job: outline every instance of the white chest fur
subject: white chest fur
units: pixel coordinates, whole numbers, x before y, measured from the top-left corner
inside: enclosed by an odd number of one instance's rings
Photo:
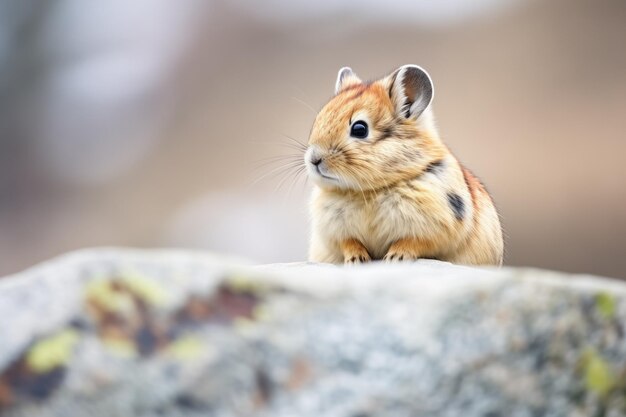
[[[383,257],[392,243],[401,238],[412,236],[428,236],[432,234],[438,215],[432,211],[433,203],[437,206],[446,204],[445,195],[427,186],[419,191],[395,187],[364,198],[354,194],[348,195],[325,192],[317,189],[313,196],[313,226],[318,236],[329,248],[335,246],[335,242],[345,239],[355,238],[364,244],[371,256],[376,260]]]

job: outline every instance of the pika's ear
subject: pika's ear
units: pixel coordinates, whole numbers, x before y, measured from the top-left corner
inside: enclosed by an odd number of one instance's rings
[[[389,93],[391,100],[395,107],[397,114],[407,118],[417,119],[430,104],[434,94],[434,88],[430,77],[427,72],[420,67],[415,65],[406,65],[399,68],[389,76]]]
[[[361,79],[354,73],[350,67],[344,67],[339,70],[335,86],[335,94],[338,94],[340,91],[349,86],[361,83]]]

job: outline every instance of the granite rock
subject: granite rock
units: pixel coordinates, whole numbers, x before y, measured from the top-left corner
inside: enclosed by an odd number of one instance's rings
[[[403,264],[375,264],[346,268],[327,265],[301,264],[253,266],[201,252],[102,250],[76,252],[0,281],[0,416],[87,416],[118,417],[143,416],[364,417],[445,417],[626,416],[626,285],[619,281],[528,269],[494,269],[472,268],[428,260]]]

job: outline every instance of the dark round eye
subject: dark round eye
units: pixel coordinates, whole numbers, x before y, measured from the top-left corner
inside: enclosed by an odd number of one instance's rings
[[[361,139],[366,138],[368,135],[368,126],[366,122],[360,120],[355,122],[354,122],[351,127],[350,135],[353,137]]]

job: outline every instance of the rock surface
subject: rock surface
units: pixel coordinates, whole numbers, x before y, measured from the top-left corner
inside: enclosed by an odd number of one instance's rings
[[[524,269],[478,269],[431,261],[393,265],[375,264],[351,268],[305,264],[251,267],[205,254],[183,252],[98,250],[75,253],[0,281],[0,416],[117,416],[400,417],[443,416],[455,417],[624,416],[626,412],[626,285],[618,281]]]

